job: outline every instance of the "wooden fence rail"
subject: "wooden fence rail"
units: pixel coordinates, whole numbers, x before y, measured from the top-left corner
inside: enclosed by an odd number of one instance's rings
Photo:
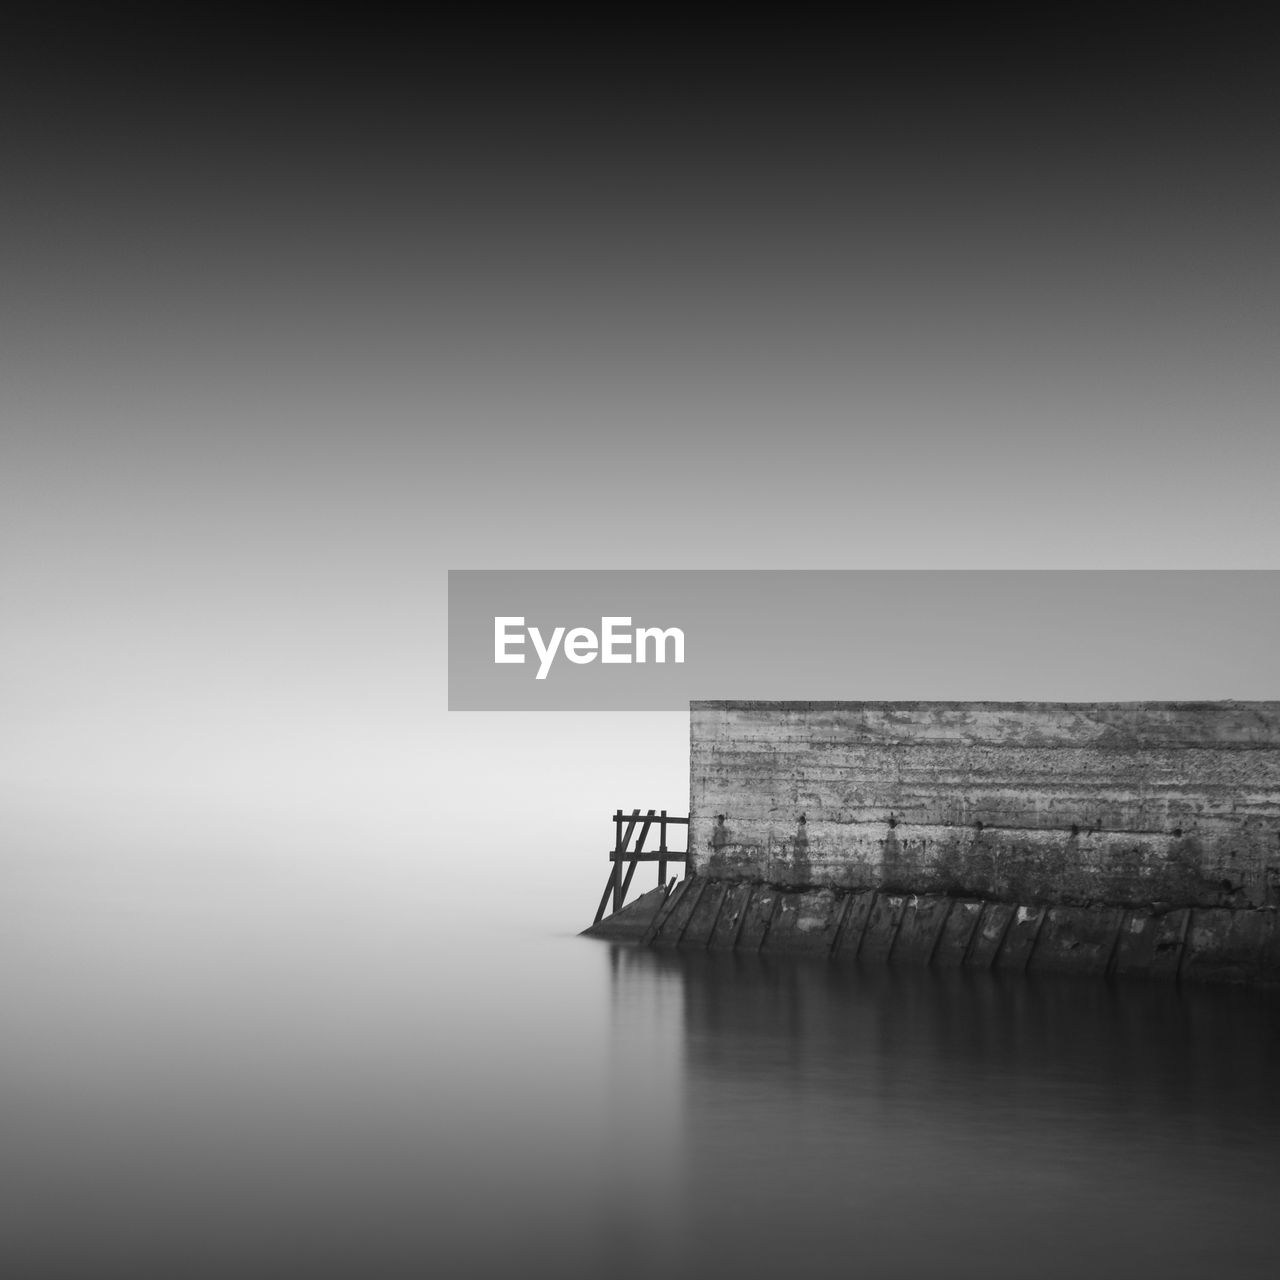
[[[688,816],[672,816],[665,810],[658,812],[651,809],[644,813],[635,808],[628,814],[620,809],[614,813],[615,843],[609,855],[612,866],[594,921],[597,925],[603,917],[611,895],[613,913],[621,909],[638,863],[655,861],[658,865],[658,885],[666,883],[668,862],[688,863]],[[681,826],[686,828],[685,848],[673,850],[668,845],[668,827]],[[658,848],[646,849],[646,842],[655,826],[658,831]],[[624,875],[623,864],[629,864]]]

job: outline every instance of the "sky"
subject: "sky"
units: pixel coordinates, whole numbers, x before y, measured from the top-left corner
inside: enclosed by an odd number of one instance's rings
[[[530,841],[589,920],[615,807],[687,805],[687,718],[678,713],[449,713],[446,684],[447,570],[483,568],[1276,568],[1280,169],[1273,43],[1242,21],[1127,29],[1115,20],[1044,30],[865,28],[846,40],[744,28],[696,45],[683,33],[519,30],[426,34],[367,17],[358,29],[287,20],[240,26],[224,10],[193,6],[182,20],[131,4],[104,15],[70,5],[11,7],[0,96],[0,276],[0,820],[10,884],[27,893],[49,869],[80,885],[143,861],[187,876],[387,876],[425,885],[509,850],[495,876],[531,883]]]

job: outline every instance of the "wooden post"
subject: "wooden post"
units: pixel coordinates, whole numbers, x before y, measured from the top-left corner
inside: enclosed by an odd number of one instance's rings
[[[622,896],[624,901],[629,888],[638,863],[634,858],[628,865],[628,869],[622,885]],[[617,865],[621,866],[621,861]]]
[[[730,891],[730,884],[726,881],[723,886],[721,896],[718,904],[706,939],[705,948],[709,949]]]
[[[678,882],[674,890],[669,892],[641,939],[640,945],[647,946],[653,943],[671,915],[685,892],[690,881],[686,879]]]
[[[1120,909],[1120,914],[1104,968],[1103,976],[1108,979],[1114,976],[1118,958],[1119,947],[1123,932],[1124,924],[1131,913],[1124,909]]]
[[[854,960],[858,959],[879,895],[879,890],[873,890],[871,900],[867,909],[853,954]]]
[[[747,890],[746,899],[739,909],[736,926],[734,932],[732,941],[730,945],[732,949],[736,950],[746,920],[747,914],[752,904],[755,892],[755,886],[749,885]]]
[[[623,885],[622,856],[630,841],[640,817],[640,811],[637,807],[629,818],[625,833],[622,829],[623,811],[618,810],[616,816],[618,836],[614,854],[614,891],[613,908],[614,912],[620,910],[625,890]]]
[[[610,874],[606,881],[605,888],[599,903],[598,909],[593,922],[593,925],[599,924],[604,915],[606,906],[608,902],[613,889],[613,873],[612,868]]]
[[[828,958],[834,958],[838,953],[841,938],[853,900],[853,894],[851,890],[845,896],[839,912],[836,927],[834,931],[831,943],[828,949]]]
[[[967,964],[987,906],[986,901],[980,900],[963,949],[960,960],[960,967],[964,968]]]
[[[645,841],[648,835],[655,817],[654,811],[650,810],[645,817],[642,825],[633,851],[637,854],[643,851]],[[639,814],[638,809],[635,813]]]
[[[758,955],[763,949],[774,921],[782,908],[783,896],[781,890],[775,889],[775,897],[758,944],[756,950]]]
[[[679,946],[682,939],[689,926],[710,881],[706,880],[701,880],[698,885],[692,908],[676,936],[674,945]]]
[[[940,925],[937,930],[932,941],[926,962],[926,967],[931,967],[939,944],[955,904],[955,899],[950,897]]]
[[[1017,916],[1018,907],[1014,906],[1011,911],[994,949],[988,968],[995,969],[998,958],[1011,929],[1013,923]]]
[[[1028,971],[1036,947],[1049,911],[1049,906],[1044,904],[1034,934],[1023,965],[1023,972]]]
[[[1191,928],[1192,918],[1194,908],[1188,906],[1181,929],[1178,946],[1178,953],[1174,976],[1174,982],[1181,982],[1181,977],[1186,951],[1186,943]]]
[[[667,810],[662,809],[660,820],[660,840],[659,853],[664,855],[668,852],[667,839]],[[667,861],[664,857],[659,860],[658,869],[658,881],[660,885],[666,883],[667,873]]]
[[[918,905],[918,898],[915,894],[904,898],[893,924],[889,944],[884,957],[886,964],[890,960],[892,952],[902,925],[911,898],[915,898]]]

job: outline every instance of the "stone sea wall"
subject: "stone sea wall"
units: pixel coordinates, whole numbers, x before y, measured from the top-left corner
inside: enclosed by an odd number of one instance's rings
[[[1271,908],[1070,906],[828,888],[798,888],[694,875],[678,883],[669,894],[655,889],[587,932],[602,937],[662,947],[686,947],[825,957],[834,961],[1039,973],[1060,973],[1186,981],[1273,982],[1280,980],[1280,931],[1275,910]]]

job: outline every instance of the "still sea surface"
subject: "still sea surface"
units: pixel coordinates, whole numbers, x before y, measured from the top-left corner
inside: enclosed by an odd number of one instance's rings
[[[594,910],[594,883],[567,905],[562,891],[502,894],[459,879],[447,892],[350,879],[249,882],[248,873],[95,879],[72,870],[61,879],[24,878],[0,939],[0,1273],[7,1277],[628,1277],[857,1275],[863,1277],[1273,1277],[1280,1273],[1280,1003],[1274,993],[895,969],[754,956],[636,950],[573,936]]]

